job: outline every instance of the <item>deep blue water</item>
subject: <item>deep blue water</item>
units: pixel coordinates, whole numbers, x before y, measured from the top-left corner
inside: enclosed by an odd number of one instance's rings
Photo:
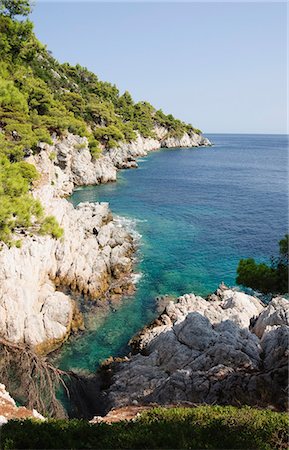
[[[123,301],[122,306],[106,316],[96,316],[94,321],[90,318],[87,332],[69,341],[61,350],[59,364],[64,368],[80,368],[94,370],[100,361],[111,355],[122,355],[127,349],[126,345],[130,337],[154,316],[154,297],[163,294],[179,295],[189,292],[205,295],[215,290],[222,280],[229,285],[235,285],[236,269],[240,258],[253,257],[260,261],[268,261],[270,256],[278,253],[278,242],[287,231],[287,137],[279,135],[208,135],[215,145],[211,148],[162,150],[151,153],[139,161],[139,169],[120,171],[117,183],[76,190],[72,198],[74,204],[85,201],[109,201],[113,213],[135,219],[137,231],[142,235],[138,264],[136,270],[142,274],[136,295]]]

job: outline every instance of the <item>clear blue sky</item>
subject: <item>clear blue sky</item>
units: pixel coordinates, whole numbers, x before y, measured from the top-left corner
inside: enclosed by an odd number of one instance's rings
[[[224,3],[173,3],[133,2],[129,3],[73,2],[37,1],[32,16],[37,36],[61,62],[80,63],[96,73],[100,79],[115,83],[121,91],[129,90],[135,100],[146,100],[164,111],[191,123],[205,132],[286,133],[286,3],[234,3],[230,2]]]

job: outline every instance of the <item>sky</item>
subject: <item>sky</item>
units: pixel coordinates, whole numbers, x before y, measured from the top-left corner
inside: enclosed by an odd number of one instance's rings
[[[34,6],[32,18],[37,36],[60,62],[78,63],[96,73],[101,80],[112,82],[123,92],[128,89],[135,101],[146,100],[165,112],[192,124],[206,133],[286,133],[287,93],[287,55],[286,2],[281,2],[151,2],[122,2],[46,1],[38,0]]]

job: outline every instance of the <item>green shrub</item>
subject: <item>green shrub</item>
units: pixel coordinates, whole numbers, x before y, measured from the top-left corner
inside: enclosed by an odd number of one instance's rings
[[[101,153],[101,149],[97,140],[92,137],[90,137],[89,140],[89,146],[90,152],[92,156],[93,159],[97,159],[99,157]]]
[[[77,150],[80,150],[86,148],[86,143],[82,143],[81,144],[77,144],[73,147]]]
[[[249,449],[263,450],[286,449],[288,444],[288,416],[284,413],[277,413],[265,410],[258,410],[247,407],[242,408],[211,406],[202,406],[194,408],[157,408],[143,414],[133,421],[108,424],[91,424],[87,421],[81,420],[49,420],[45,422],[29,421],[11,421],[2,427],[1,438],[1,448],[61,449],[65,448],[74,449],[82,448],[93,449]]]
[[[57,155],[56,156],[56,152],[52,151],[49,155],[49,157],[50,161],[54,161],[55,160]]]
[[[55,217],[53,216],[46,216],[43,221],[40,228],[39,233],[43,235],[50,234],[53,238],[58,239],[62,237],[64,233],[64,231],[59,225]]]
[[[270,266],[263,263],[257,264],[253,258],[245,259],[240,260],[237,270],[237,283],[251,288],[267,294],[269,293],[274,294],[283,294],[288,292],[288,233],[279,243],[279,257],[276,258],[272,257]]]
[[[12,163],[5,155],[0,158],[0,240],[9,245],[13,245],[13,234],[16,229],[30,227],[41,219],[43,211],[39,201],[34,199],[29,193],[31,183],[36,180],[39,176],[34,166],[23,161]]]
[[[13,112],[15,110],[24,112],[28,112],[28,106],[27,101],[24,95],[15,87],[13,82],[2,79],[0,79],[0,107]]]
[[[18,15],[24,16],[28,15],[31,11],[30,1],[28,0],[1,0],[0,5],[0,12],[11,17]]]

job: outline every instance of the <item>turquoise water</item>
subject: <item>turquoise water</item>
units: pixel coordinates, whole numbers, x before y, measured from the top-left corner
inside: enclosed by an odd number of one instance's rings
[[[236,269],[239,259],[245,257],[254,257],[267,262],[270,256],[277,253],[277,242],[287,231],[287,137],[276,135],[213,135],[208,137],[216,144],[211,148],[162,150],[152,153],[140,160],[138,170],[120,171],[117,183],[76,190],[72,197],[73,204],[85,201],[109,201],[113,213],[133,219],[135,228],[142,237],[138,253],[139,259],[136,269],[142,275],[135,296],[125,299],[114,311],[107,314],[96,312],[87,317],[88,331],[65,344],[58,356],[58,364],[65,369],[79,368],[94,371],[100,361],[111,355],[123,355],[127,350],[127,342],[132,335],[155,316],[155,297],[164,294],[179,295],[189,292],[205,295],[215,290],[222,280],[229,285],[235,285]]]

